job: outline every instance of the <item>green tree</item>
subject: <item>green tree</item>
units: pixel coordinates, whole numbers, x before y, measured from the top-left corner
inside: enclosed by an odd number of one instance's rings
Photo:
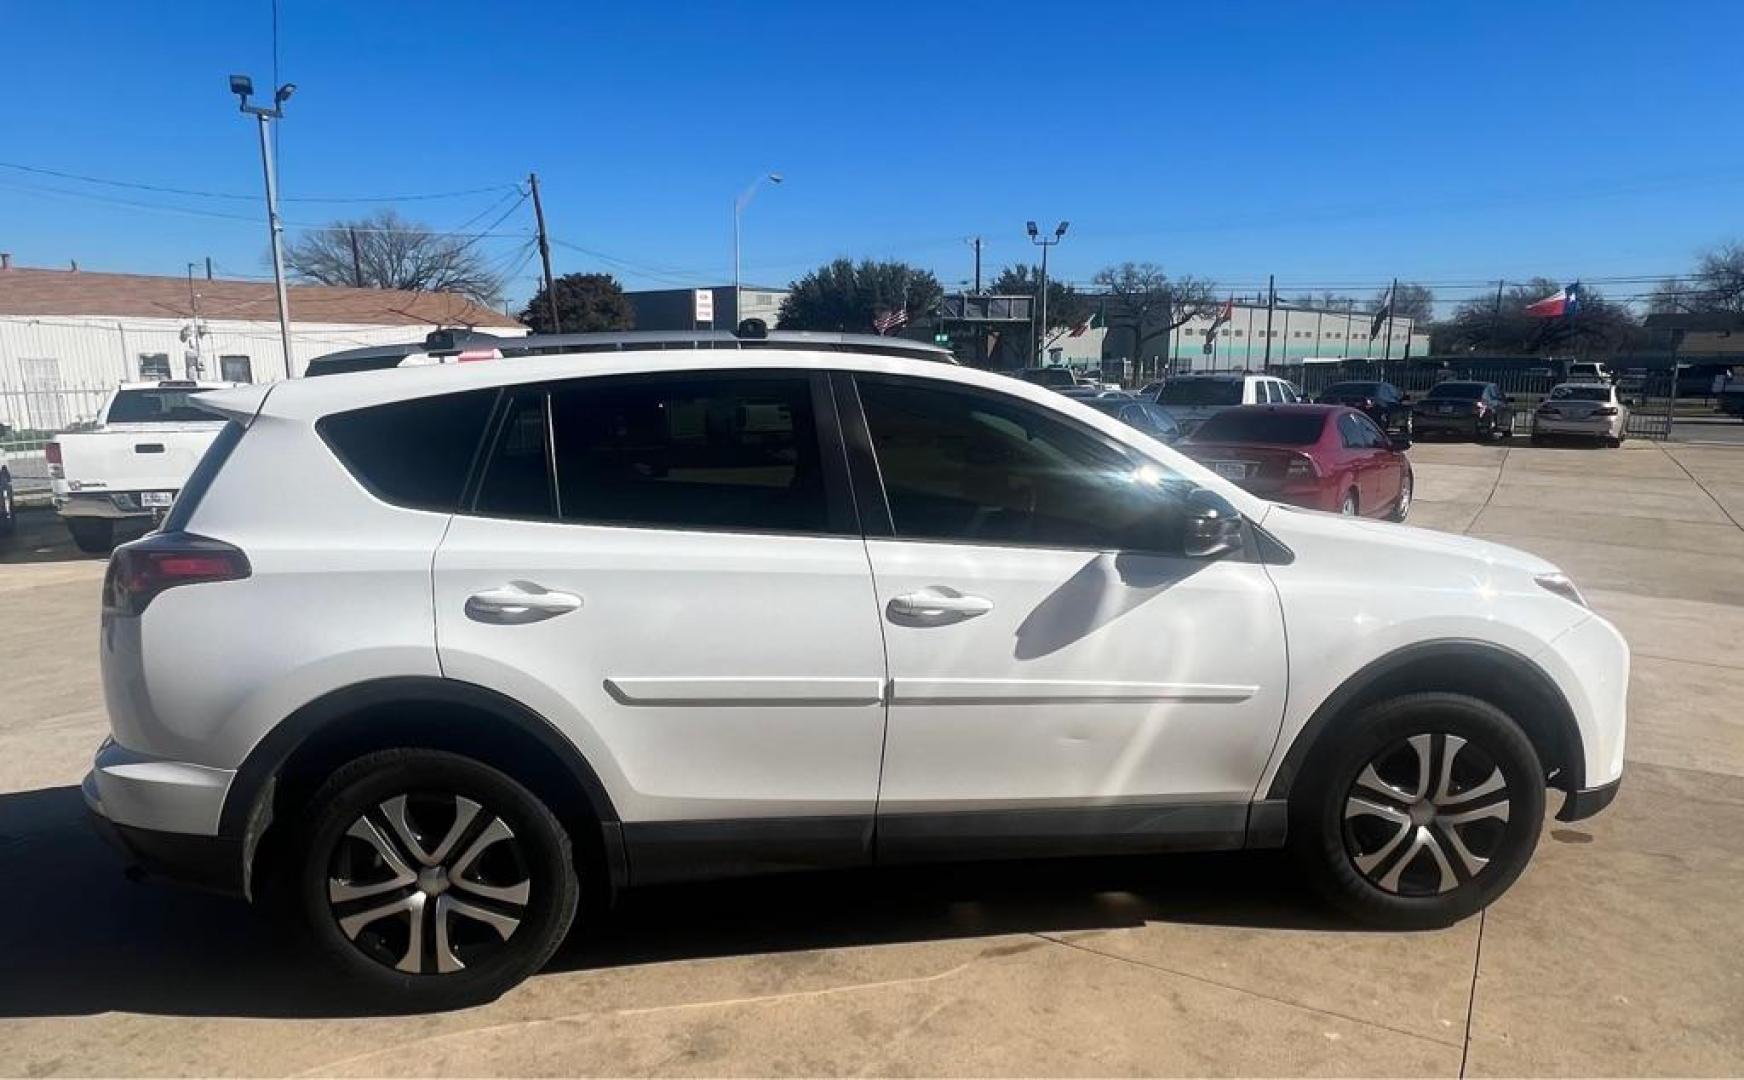
[[[560,327],[552,326],[545,288],[541,287],[517,317],[536,333],[552,333],[559,329],[565,333],[629,330],[634,328],[634,311],[618,282],[610,274],[590,273],[574,273],[559,276],[553,281]]]
[[[937,308],[944,291],[933,274],[901,262],[864,260],[857,263],[843,257],[812,271],[790,285],[791,291],[782,304],[779,324],[782,329],[874,333],[873,321],[883,312],[906,308],[911,325],[929,317]]]
[[[1050,343],[1061,333],[1082,324],[1093,312],[1093,301],[1069,284],[1050,278],[1047,289],[1047,325],[1042,340]],[[1040,275],[1038,267],[1025,264],[1014,264],[1003,269],[992,282],[989,292],[995,295],[1022,295],[1034,298],[1039,295]],[[1022,355],[1033,358],[1038,351],[1029,326],[1013,331],[1016,347],[1027,347]]]

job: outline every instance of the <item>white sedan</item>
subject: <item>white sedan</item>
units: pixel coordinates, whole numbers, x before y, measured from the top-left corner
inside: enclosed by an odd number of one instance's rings
[[[1609,447],[1621,446],[1628,418],[1628,407],[1619,398],[1613,385],[1598,383],[1566,383],[1554,387],[1548,397],[1535,412],[1531,439],[1535,444],[1543,442],[1545,436],[1574,436],[1595,438]]]

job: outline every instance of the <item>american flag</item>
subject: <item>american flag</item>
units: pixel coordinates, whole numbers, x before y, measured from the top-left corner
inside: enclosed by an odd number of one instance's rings
[[[880,336],[886,335],[893,330],[907,324],[909,317],[905,307],[894,308],[876,316],[873,321],[874,328]]]

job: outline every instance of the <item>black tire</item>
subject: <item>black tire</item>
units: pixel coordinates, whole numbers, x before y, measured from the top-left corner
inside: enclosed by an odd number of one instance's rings
[[[1316,747],[1290,798],[1289,845],[1315,887],[1335,906],[1360,923],[1395,929],[1418,929],[1444,926],[1477,912],[1500,896],[1522,873],[1538,842],[1545,806],[1544,771],[1529,739],[1509,716],[1491,704],[1465,695],[1436,692],[1401,696],[1365,708]],[[1394,791],[1423,757],[1420,746],[1428,751],[1428,794],[1397,818],[1406,799],[1380,795],[1366,781],[1368,768]],[[1348,810],[1353,798],[1381,807],[1394,817]],[[1455,760],[1444,799],[1441,778],[1449,755]],[[1493,773],[1501,778],[1501,788],[1485,794]],[[1416,846],[1425,833],[1436,850]],[[1459,851],[1460,846],[1477,861],[1476,871]],[[1375,860],[1359,869],[1359,859]]]
[[[80,551],[90,554],[108,554],[115,546],[113,520],[100,518],[67,518],[66,524],[73,541]]]
[[[1414,490],[1414,475],[1408,466],[1402,473],[1400,493],[1388,518],[1392,522],[1403,522],[1408,515],[1413,500]]]
[[[580,891],[570,837],[548,807],[518,783],[495,769],[461,755],[424,749],[397,749],[368,754],[338,769],[309,801],[309,820],[292,882],[301,916],[324,951],[345,972],[369,990],[420,1009],[453,1008],[491,1000],[542,968],[565,939],[579,908]],[[415,907],[366,921],[363,914],[403,900]],[[383,855],[383,843],[415,876],[408,882]],[[414,839],[392,824],[394,805]],[[356,893],[377,890],[355,898],[334,896],[340,890]],[[468,800],[478,808],[469,815],[462,809]],[[440,944],[449,941],[446,960]]]

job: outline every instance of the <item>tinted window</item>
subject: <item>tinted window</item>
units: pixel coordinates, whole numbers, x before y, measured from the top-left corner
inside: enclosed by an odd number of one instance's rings
[[[495,438],[479,487],[474,507],[477,513],[515,517],[551,518],[556,516],[555,489],[551,477],[545,390],[516,392],[510,400]]]
[[[1216,406],[1241,404],[1242,384],[1240,380],[1183,378],[1168,381],[1159,393],[1157,400],[1164,405],[1192,406],[1209,405]]]
[[[193,400],[198,391],[191,389],[157,389],[120,390],[109,408],[106,423],[203,422],[215,422],[221,419],[218,415],[200,408]]]
[[[348,469],[371,491],[388,502],[420,509],[451,511],[456,508],[498,392],[494,389],[423,398],[336,414],[320,421],[317,428]]]
[[[1552,400],[1568,400],[1602,402],[1609,402],[1613,391],[1608,387],[1586,386],[1569,386],[1565,385],[1553,388],[1550,396]]]
[[[1437,385],[1430,390],[1427,396],[1433,398],[1476,400],[1485,394],[1487,384],[1467,382],[1446,382]]]
[[[1210,418],[1190,436],[1190,442],[1249,443],[1283,445],[1309,445],[1318,441],[1323,430],[1326,414],[1319,412],[1285,412],[1257,409],[1241,409],[1222,412]]]
[[[1380,433],[1366,417],[1356,414],[1347,413],[1339,416],[1338,421],[1340,431],[1345,447],[1354,449],[1383,447],[1385,443]]]
[[[911,539],[1020,544],[1066,548],[1167,550],[1177,500],[1172,496],[1177,479],[1156,464],[1125,452],[1043,410],[1014,399],[905,382],[860,379],[859,389],[897,536]]]
[[[639,526],[773,532],[830,532],[824,474],[808,376],[759,375],[585,380],[553,389],[549,406],[554,434],[559,516],[568,521]]]
[[[1323,392],[1323,396],[1332,397],[1380,397],[1382,384],[1371,382],[1342,382],[1331,385]]]

